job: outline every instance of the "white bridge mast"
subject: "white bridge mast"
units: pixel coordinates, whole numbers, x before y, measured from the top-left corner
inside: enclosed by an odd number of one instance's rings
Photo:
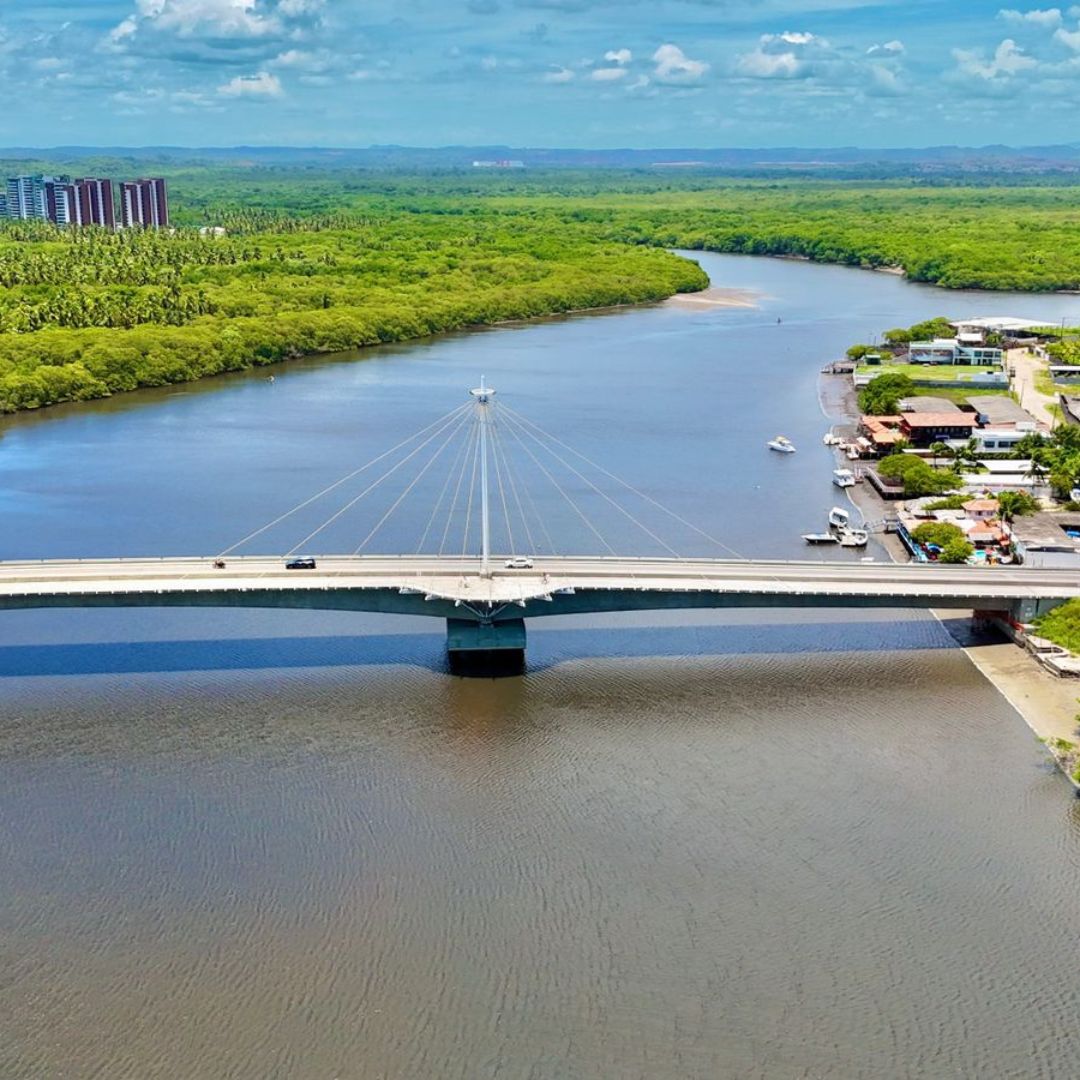
[[[476,399],[480,436],[481,474],[481,576],[490,578],[490,532],[488,474],[487,427],[489,419],[489,401],[495,395],[495,390],[486,386],[485,377],[482,375],[480,388],[471,389],[470,394]]]

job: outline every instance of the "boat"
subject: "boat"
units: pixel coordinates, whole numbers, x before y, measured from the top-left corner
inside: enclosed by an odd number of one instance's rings
[[[807,543],[813,545],[817,545],[834,544],[839,542],[839,538],[834,532],[826,532],[824,533],[808,533],[802,535],[802,539]]]
[[[829,512],[828,519],[828,523],[830,527],[835,529],[848,527],[850,523],[850,513],[845,509],[833,506]]]
[[[857,480],[853,472],[850,469],[842,468],[833,471],[833,484],[840,488],[847,488],[855,485]]]
[[[861,455],[859,449],[855,446],[852,445],[847,447],[846,453],[846,457],[850,460],[854,461],[859,459]]]
[[[840,531],[839,536],[839,543],[841,547],[858,548],[866,547],[870,536],[866,530],[845,528]]]
[[[775,438],[767,443],[768,448],[775,451],[783,453],[795,453],[795,446],[784,435],[777,435]]]
[[[823,437],[823,443],[827,446],[839,446],[843,440],[837,435],[832,432],[828,432]]]

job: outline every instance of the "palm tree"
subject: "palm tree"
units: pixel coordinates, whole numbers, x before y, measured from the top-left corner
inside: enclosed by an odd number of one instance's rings
[[[1050,468],[1047,451],[1043,446],[1032,450],[1030,461],[1024,477],[1033,481],[1033,486],[1038,485],[1048,475]]]
[[[978,453],[978,440],[972,436],[963,446],[953,451],[954,462],[957,468],[976,472],[982,468]]]
[[[943,457],[948,458],[952,456],[952,449],[945,443],[941,441],[936,441],[929,446],[929,450],[932,455],[932,463],[934,468],[937,469],[939,459]]]

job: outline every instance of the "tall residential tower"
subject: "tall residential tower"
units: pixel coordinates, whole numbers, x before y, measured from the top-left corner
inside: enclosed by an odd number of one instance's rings
[[[134,181],[122,181],[120,196],[122,225],[126,228],[137,226],[148,228],[163,228],[169,226],[169,220],[166,181],[162,178],[141,178]]]

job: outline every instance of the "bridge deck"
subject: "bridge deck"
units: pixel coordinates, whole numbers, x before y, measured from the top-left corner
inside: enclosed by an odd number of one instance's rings
[[[915,564],[551,557],[537,558],[531,570],[506,570],[498,557],[491,577],[480,577],[480,559],[419,556],[320,556],[315,570],[287,570],[281,557],[230,557],[225,568],[215,569],[211,558],[113,559],[0,562],[0,600],[24,602],[5,606],[31,606],[33,598],[66,598],[76,607],[80,599],[108,594],[122,604],[124,594],[146,598],[148,594],[214,593],[385,590],[422,594],[433,599],[476,606],[520,604],[570,590],[687,593],[755,594],[772,597],[808,595],[843,598],[926,600],[929,605],[958,599],[987,601],[1059,600],[1080,595],[1080,575],[1074,571],[1007,567],[985,568]]]

